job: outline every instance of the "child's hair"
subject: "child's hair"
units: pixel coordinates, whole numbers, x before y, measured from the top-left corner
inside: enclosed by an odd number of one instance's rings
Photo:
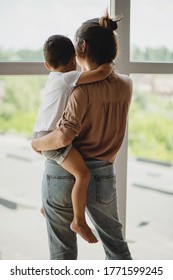
[[[72,59],[75,54],[75,51],[74,46],[72,42],[69,38],[62,35],[53,35],[49,37],[44,44],[43,51],[45,60],[49,65],[55,69],[61,66],[67,65],[69,63],[70,59]]]
[[[83,23],[81,27],[77,30],[76,35],[76,43],[78,54],[82,56],[82,54],[81,47],[84,40],[87,44],[87,48],[86,52],[89,59],[98,63],[98,65],[109,62],[113,61],[117,55],[118,49],[118,45],[116,33],[113,32],[118,28],[117,22],[121,20],[121,17],[114,19],[110,19],[109,15],[107,10],[105,16],[102,17],[89,20]]]

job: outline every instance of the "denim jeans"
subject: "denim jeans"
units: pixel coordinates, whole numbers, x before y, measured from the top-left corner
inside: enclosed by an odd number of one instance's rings
[[[105,258],[111,260],[128,260],[132,258],[127,244],[123,238],[122,233],[122,225],[120,221],[119,222],[118,211],[116,189],[116,177],[114,171],[113,165],[103,161],[93,160],[86,160],[86,164],[88,165],[92,176],[88,187],[88,191],[86,211],[94,226],[102,242],[105,253]],[[63,260],[77,260],[77,241],[76,234],[70,229],[70,225],[73,219],[73,211],[71,199],[71,193],[74,183],[74,177],[54,161],[52,160],[46,160],[42,186],[42,196],[43,204],[47,225],[47,230],[49,243],[50,259]]]

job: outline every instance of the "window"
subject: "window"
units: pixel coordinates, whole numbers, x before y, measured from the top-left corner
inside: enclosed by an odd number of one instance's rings
[[[77,0],[73,1],[67,0],[62,1],[50,0],[29,0],[25,1],[19,0],[10,0],[5,2],[0,0],[2,11],[0,21],[1,27],[0,34],[1,38],[0,49],[0,167],[1,171],[0,184],[0,230],[1,234],[0,245],[0,259],[49,259],[45,220],[40,215],[39,210],[41,203],[41,183],[44,161],[45,160],[32,152],[30,145],[30,138],[40,102],[44,85],[47,78],[47,72],[43,64],[42,47],[43,43],[50,35],[59,33],[68,36],[73,40],[76,29],[80,26],[82,22],[88,19],[102,16],[107,8],[110,8],[109,0],[93,0],[81,1]],[[84,241],[79,239],[79,259],[89,259],[92,254],[96,259],[103,258],[103,249],[98,245],[97,250],[91,248],[89,256],[87,252],[88,246]]]
[[[163,6],[163,1],[157,0],[146,1],[140,0],[132,0],[127,1],[115,0],[115,14],[123,14],[123,22],[119,30],[120,53],[117,65],[119,72],[129,74],[133,80],[134,88],[132,104],[130,109],[129,118],[128,137],[126,136],[120,154],[117,165],[119,196],[121,200],[120,206],[127,202],[127,208],[123,207],[120,212],[122,216],[122,220],[126,226],[126,236],[134,259],[172,259],[172,237],[173,231],[172,224],[173,220],[171,214],[173,209],[172,205],[173,192],[171,183],[173,179],[173,171],[172,167],[173,159],[172,133],[173,129],[172,125],[173,117],[172,113],[173,91],[172,85],[173,71],[172,54],[171,25],[170,9],[171,1],[165,1]],[[126,162],[127,152],[127,144],[128,146],[128,165],[127,188],[127,198],[124,190],[126,185],[126,179],[124,175],[124,166]],[[125,222],[125,209],[127,214],[126,224]]]
[[[173,6],[173,2],[169,0],[162,1],[150,0],[131,0],[131,22],[130,20],[131,27],[130,31],[131,31],[130,45],[131,49],[130,57],[132,61],[142,61],[173,62],[173,43],[171,39],[171,27],[173,23],[172,14]]]
[[[144,159],[157,162],[157,163],[168,164],[172,162],[173,158],[173,120],[173,75],[165,75],[157,74],[159,75],[151,74],[132,74],[131,77],[133,81],[134,87],[134,91],[132,104],[129,117],[129,155],[132,156],[141,157]]]
[[[129,127],[116,164],[117,182],[120,204],[120,216],[123,223],[126,227],[126,236],[134,259],[172,259],[171,253],[173,229],[171,228],[172,220],[172,171],[172,84],[173,72],[172,43],[170,31],[172,26],[171,1],[151,0],[110,0],[101,0],[74,1],[66,0],[62,1],[30,0],[9,0],[5,2],[0,0],[3,12],[0,19],[1,24],[0,63],[0,164],[1,171],[0,186],[1,193],[0,200],[1,235],[0,246],[0,259],[48,259],[47,239],[44,219],[40,218],[39,209],[41,204],[40,197],[41,178],[44,160],[31,152],[30,143],[30,135],[40,100],[47,73],[43,65],[42,46],[46,38],[54,33],[59,33],[69,36],[72,40],[77,27],[86,19],[102,15],[106,7],[111,8],[111,15],[123,15],[123,20],[118,30],[120,47],[120,52],[117,62],[117,68],[120,73],[130,74],[134,84],[134,94],[129,116]],[[87,245],[81,241],[79,245],[79,259],[88,259],[93,255],[97,259],[104,258],[103,250],[99,247],[87,256]],[[32,250],[37,246],[38,251]],[[152,17],[154,24],[150,23]],[[127,145],[129,146],[127,158]]]
[[[172,202],[173,190],[172,186],[173,176],[173,145],[172,141],[173,137],[173,85],[172,83],[173,75],[155,74],[131,74],[134,85],[133,100],[129,116],[128,167],[127,194],[127,238],[132,241],[129,243],[135,259],[172,259],[172,251],[171,247],[166,244],[171,244],[173,231],[172,226]]]
[[[39,76],[41,75],[34,76],[30,75],[28,76],[24,75],[22,76],[18,75],[18,76],[14,75],[12,76],[0,76],[0,133],[13,133],[22,134],[31,137],[33,126],[38,112],[38,108],[41,102],[42,95],[44,86],[46,82],[47,78],[46,76]]]
[[[4,1],[0,0],[2,13],[1,12],[0,25],[4,27],[0,29],[0,35],[1,39],[0,48],[0,61],[43,61],[42,47],[46,39],[53,34],[61,34],[69,37],[73,40],[75,32],[82,22],[91,18],[100,17],[105,11],[107,6],[109,9],[109,0],[83,1],[82,5],[80,0],[73,1],[67,0],[62,1],[50,0],[51,1],[43,0],[36,0],[38,1],[30,0],[26,1],[18,0],[14,0]]]

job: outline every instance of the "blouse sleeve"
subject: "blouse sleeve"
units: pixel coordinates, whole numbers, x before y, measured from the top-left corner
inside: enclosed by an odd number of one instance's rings
[[[69,99],[65,110],[60,120],[57,124],[57,129],[59,129],[63,134],[67,136],[71,143],[75,137],[78,136],[81,130],[82,122],[86,112],[87,106],[88,101],[87,94],[85,94],[80,86],[77,86],[73,91]]]

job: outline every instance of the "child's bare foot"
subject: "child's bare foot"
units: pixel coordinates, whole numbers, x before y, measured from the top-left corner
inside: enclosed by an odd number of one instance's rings
[[[94,243],[98,242],[97,238],[95,236],[88,225],[87,226],[86,222],[79,223],[79,222],[72,221],[72,222],[70,226],[71,230],[78,234],[84,239],[88,242],[90,243]]]

